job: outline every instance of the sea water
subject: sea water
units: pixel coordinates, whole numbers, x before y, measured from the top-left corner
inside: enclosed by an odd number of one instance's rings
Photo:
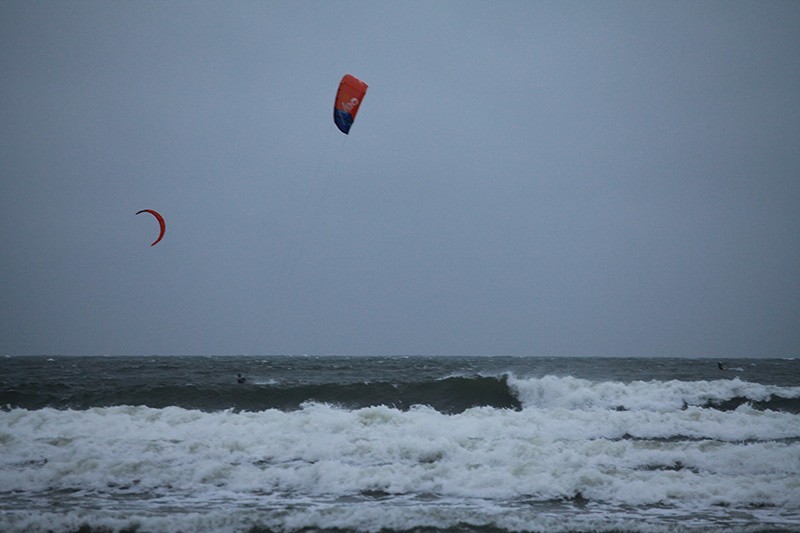
[[[732,359],[719,370],[716,360],[649,358],[413,357],[38,357],[0,358],[0,531],[309,531],[326,530],[389,531],[800,531],[800,361],[789,359]]]

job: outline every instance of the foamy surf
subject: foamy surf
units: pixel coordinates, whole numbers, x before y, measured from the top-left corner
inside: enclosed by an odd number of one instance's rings
[[[5,531],[145,530],[150,531],[291,531],[332,528],[363,531],[429,529],[476,531],[492,528],[508,531],[615,531],[797,530],[800,526],[800,417],[789,403],[798,397],[799,387],[732,380],[614,380],[550,375],[525,377],[519,366],[503,372],[471,366],[457,378],[449,360],[438,379],[425,377],[409,389],[420,399],[437,396],[424,383],[447,382],[451,393],[474,388],[496,399],[495,386],[506,387],[518,407],[481,405],[455,410],[438,409],[420,401],[397,407],[376,400],[376,405],[349,408],[340,404],[307,400],[292,408],[200,410],[177,406],[117,405],[72,409],[6,407],[0,414],[0,527]],[[347,361],[337,361],[339,375],[331,386],[355,392],[364,369],[345,370]],[[394,373],[376,381],[409,385]],[[398,366],[403,376],[413,375],[410,361]],[[87,378],[76,370],[73,393]]]

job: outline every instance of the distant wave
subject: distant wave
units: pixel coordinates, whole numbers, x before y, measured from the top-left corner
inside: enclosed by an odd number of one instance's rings
[[[160,408],[173,406],[210,412],[225,410],[242,411],[261,411],[271,409],[287,411],[300,409],[305,403],[320,403],[347,409],[386,406],[405,411],[415,406],[428,406],[442,413],[455,414],[476,407],[517,410],[534,409],[645,411],[665,412],[697,407],[728,411],[747,405],[755,409],[800,414],[800,387],[782,387],[746,382],[738,379],[703,381],[593,381],[571,377],[517,378],[511,375],[491,376],[449,376],[443,379],[400,382],[333,383],[290,385],[272,382],[199,386],[195,384],[175,385],[137,385],[117,387],[81,387],[77,389],[65,384],[51,383],[45,387],[27,386],[0,392],[0,407],[38,409],[49,407],[60,409],[84,409],[127,405]]]
[[[142,386],[110,389],[73,391],[66,386],[49,387],[43,390],[36,387],[0,392],[0,405],[30,409],[50,407],[60,409],[82,409],[128,405],[161,408],[173,406],[210,412],[222,410],[247,411],[261,411],[269,409],[296,410],[307,402],[322,403],[349,409],[355,409],[380,405],[406,410],[416,405],[426,405],[444,413],[459,413],[472,407],[485,406],[508,409],[520,409],[521,405],[508,386],[506,377],[454,377],[439,380],[399,383],[377,382],[364,383],[287,385],[275,384],[236,384],[201,387],[193,384]]]

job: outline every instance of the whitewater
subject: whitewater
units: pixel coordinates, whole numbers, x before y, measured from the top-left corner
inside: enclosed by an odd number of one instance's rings
[[[732,371],[720,372],[712,360],[507,358],[195,357],[6,357],[0,365],[0,531],[295,531],[337,529],[361,531],[795,531],[800,529],[800,365],[794,360],[736,360]],[[248,378],[244,385],[235,382],[238,371]]]

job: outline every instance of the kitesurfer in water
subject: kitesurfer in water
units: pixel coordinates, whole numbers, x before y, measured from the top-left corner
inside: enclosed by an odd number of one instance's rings
[[[239,373],[238,375],[237,373],[237,383],[241,384],[245,383],[246,379],[246,378]]]
[[[724,364],[721,362],[719,362],[717,363],[719,370],[727,370],[724,368]]]

